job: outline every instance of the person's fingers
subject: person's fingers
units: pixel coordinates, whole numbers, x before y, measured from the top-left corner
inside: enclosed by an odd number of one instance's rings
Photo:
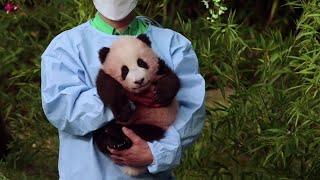
[[[109,152],[113,155],[122,156],[124,152],[125,151],[121,151],[113,149],[108,147]]]
[[[124,159],[118,156],[112,155],[110,155],[111,160],[115,163],[119,165],[126,165],[127,164]]]
[[[110,157],[112,160],[120,161],[124,161],[126,159],[124,157],[116,155],[111,154]]]
[[[123,127],[122,130],[125,135],[134,143],[136,143],[140,141],[142,139],[137,135],[132,131],[132,130],[125,127]]]
[[[112,162],[114,162],[116,164],[121,166],[126,165],[126,163],[122,161],[118,161],[112,160]]]

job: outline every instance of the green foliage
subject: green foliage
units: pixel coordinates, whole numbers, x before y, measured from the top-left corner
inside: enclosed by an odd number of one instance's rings
[[[19,7],[17,12],[6,14],[4,11],[0,12],[0,37],[2,41],[0,43],[0,57],[1,61],[0,72],[0,98],[1,114],[4,118],[9,126],[13,139],[9,146],[11,151],[6,160],[7,164],[0,164],[0,170],[5,176],[16,179],[19,177],[27,177],[35,175],[42,177],[57,179],[57,166],[58,142],[57,131],[49,124],[44,115],[41,107],[40,90],[40,56],[52,38],[62,31],[85,21],[94,13],[91,2],[69,1],[16,1]],[[9,169],[19,169],[20,173]],[[73,10],[78,7],[79,11]],[[26,172],[21,171],[23,168]]]
[[[224,5],[220,4],[222,3],[221,0],[212,0],[210,1],[206,0],[202,0],[202,1],[206,7],[209,11],[210,16],[206,18],[212,22],[217,19],[223,14],[224,14],[227,9]]]
[[[213,80],[219,79],[215,84],[219,87],[230,86],[235,92],[229,98],[229,105],[219,104],[213,107],[207,106],[208,114],[206,127],[201,140],[190,150],[186,154],[185,163],[175,172],[186,179],[190,176],[217,179],[233,178],[240,179],[303,179],[319,177],[319,161],[318,157],[319,149],[319,119],[320,115],[319,90],[319,50],[319,25],[320,16],[319,5],[317,1],[300,2],[302,3],[291,3],[292,7],[300,6],[304,11],[297,23],[297,29],[293,29],[284,36],[280,29],[273,28],[262,32],[258,32],[244,24],[238,25],[234,23],[234,13],[230,14],[227,20],[220,18],[221,21],[205,22],[201,25],[209,24],[209,38],[196,37],[194,42],[201,61],[201,70],[208,81],[214,75],[218,77]],[[211,88],[212,84],[210,80],[207,88]],[[200,153],[196,152],[205,149]]]
[[[207,117],[203,134],[196,144],[187,150],[180,166],[174,171],[179,179],[315,179],[319,176],[320,130],[319,126],[320,108],[320,57],[320,12],[318,0],[300,1],[291,0],[283,1],[249,1],[243,4],[238,1],[223,2],[229,10],[212,20],[210,12],[201,1],[164,1],[140,1],[137,13],[149,16],[163,24],[180,32],[191,40],[199,58],[201,73],[205,77],[208,90],[219,88],[223,91],[227,87],[233,92],[226,103],[219,102],[207,104]],[[0,62],[0,97],[1,115],[5,118],[14,140],[10,143],[11,152],[5,162],[0,162],[0,179],[57,179],[57,166],[58,144],[57,132],[46,120],[41,108],[40,89],[40,56],[52,38],[62,31],[73,27],[91,18],[95,12],[91,1],[67,0],[21,0],[17,2],[20,8],[17,12],[8,14],[0,11]],[[264,6],[268,7],[261,12]]]

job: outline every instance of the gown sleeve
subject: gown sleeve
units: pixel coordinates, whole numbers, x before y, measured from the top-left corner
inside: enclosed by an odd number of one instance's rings
[[[63,131],[72,135],[77,135],[82,136],[100,127],[105,123],[113,118],[112,113],[109,108],[105,108],[97,93],[96,89],[92,84],[88,83],[88,75],[79,57],[79,52],[68,36],[67,31],[55,37],[49,45],[41,57],[41,90],[42,106],[45,114],[50,123],[54,125],[58,130]]]
[[[164,138],[158,141],[148,142],[148,144],[153,155],[154,159],[153,163],[148,166],[149,173],[156,173],[170,169],[171,169],[178,165],[180,162],[182,150],[187,146],[193,143],[201,133],[203,127],[205,116],[204,95],[205,97],[205,82],[203,78],[199,73],[198,68],[199,70],[198,60],[192,46],[190,41],[180,34],[178,32],[172,37],[170,51],[175,72],[179,77],[181,84],[181,88],[176,97],[180,105],[176,121],[167,130]]]

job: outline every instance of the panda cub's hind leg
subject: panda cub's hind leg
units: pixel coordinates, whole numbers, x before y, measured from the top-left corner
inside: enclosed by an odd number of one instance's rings
[[[108,150],[108,148],[110,148],[118,150],[122,150],[130,148],[132,144],[131,140],[127,137],[126,137],[122,131],[122,125],[115,123],[115,120],[114,120],[107,124],[103,127],[95,131],[94,130],[93,137],[94,141],[100,151],[104,152],[106,154],[110,154]]]

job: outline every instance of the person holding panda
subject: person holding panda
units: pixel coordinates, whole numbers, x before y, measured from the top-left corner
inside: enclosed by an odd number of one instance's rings
[[[59,152],[59,175],[61,180],[82,180],[92,179],[96,180],[115,179],[168,179],[172,178],[171,170],[179,164],[183,150],[194,142],[201,132],[204,122],[205,110],[204,106],[205,84],[203,77],[198,73],[198,61],[190,41],[180,34],[172,30],[157,27],[135,16],[133,10],[137,4],[137,0],[93,0],[94,5],[98,12],[94,18],[85,23],[64,32],[55,37],[41,56],[41,92],[43,109],[47,118],[58,130],[60,143]],[[101,153],[93,143],[92,132],[98,129],[113,119],[113,112],[103,104],[97,92],[95,80],[100,67],[97,52],[104,46],[110,46],[119,36],[124,35],[137,36],[141,34],[146,34],[152,43],[152,48],[170,67],[179,78],[181,87],[176,97],[179,104],[179,108],[176,120],[166,131],[162,139],[150,142],[145,141],[128,128],[123,128],[123,133],[132,140],[132,145],[129,149],[123,150],[108,149],[112,155],[108,157]],[[121,164],[136,167],[147,166],[148,172],[136,177],[129,176],[123,173],[120,168]]]

